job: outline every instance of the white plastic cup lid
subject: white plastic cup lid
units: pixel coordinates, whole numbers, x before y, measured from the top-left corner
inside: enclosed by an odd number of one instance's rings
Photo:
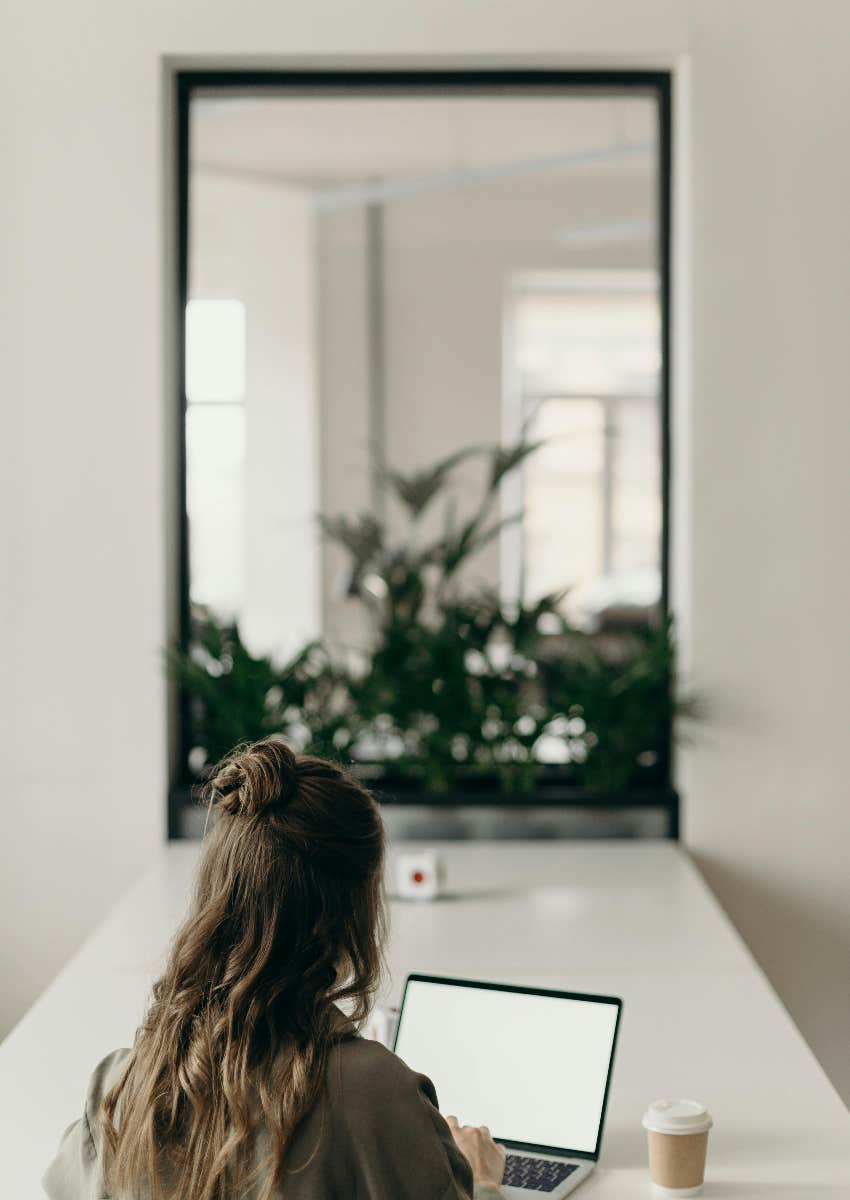
[[[651,1103],[643,1117],[642,1124],[645,1129],[660,1133],[675,1134],[691,1134],[704,1132],[711,1128],[713,1123],[712,1118],[705,1105],[698,1101],[683,1099],[660,1099]]]

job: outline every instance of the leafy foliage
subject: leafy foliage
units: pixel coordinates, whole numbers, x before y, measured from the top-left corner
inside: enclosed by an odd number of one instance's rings
[[[188,697],[191,738],[190,769],[196,773],[243,739],[280,731],[301,749],[375,766],[400,783],[415,783],[434,793],[460,788],[485,775],[507,793],[531,792],[546,768],[558,767],[575,786],[608,793],[667,784],[673,701],[674,646],[670,624],[593,635],[568,627],[561,610],[564,592],[508,608],[491,591],[463,583],[465,567],[507,524],[494,512],[501,480],[538,447],[524,441],[510,448],[469,448],[413,474],[386,470],[383,485],[399,501],[408,523],[403,539],[393,541],[386,524],[371,514],[319,518],[324,536],[344,548],[349,562],[346,594],[369,611],[372,643],[364,654],[341,653],[320,642],[311,643],[286,665],[249,653],[236,626],[196,609],[189,651],[169,653],[170,668]],[[451,501],[446,502],[442,534],[424,537],[421,518],[443,492],[460,462],[485,455],[485,490],[475,514],[457,523]]]

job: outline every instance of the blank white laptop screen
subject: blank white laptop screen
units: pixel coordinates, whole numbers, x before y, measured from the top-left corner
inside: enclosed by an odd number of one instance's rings
[[[412,1069],[429,1077],[434,1084],[442,1114],[454,1114],[462,1123],[488,1126],[494,1138],[594,1154],[597,1145],[619,1009],[618,1003],[512,992],[411,978],[407,984],[395,1051]]]

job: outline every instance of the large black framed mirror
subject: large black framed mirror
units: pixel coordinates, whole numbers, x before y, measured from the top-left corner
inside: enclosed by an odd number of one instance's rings
[[[184,828],[183,798],[232,741],[279,730],[298,747],[342,756],[399,804],[653,810],[638,830],[677,832],[676,799],[671,784],[672,640],[668,625],[670,202],[670,85],[665,72],[399,71],[182,72],[177,75],[179,428],[181,445],[180,626],[171,665],[181,696],[171,834]]]

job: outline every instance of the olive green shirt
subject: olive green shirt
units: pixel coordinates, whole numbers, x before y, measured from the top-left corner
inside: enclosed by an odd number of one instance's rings
[[[341,1039],[330,1052],[325,1099],[304,1120],[293,1139],[280,1192],[281,1200],[470,1200],[499,1200],[500,1190],[473,1185],[470,1165],[458,1148],[439,1110],[433,1084],[380,1044],[354,1036]],[[101,1143],[98,1114],[102,1098],[116,1080],[130,1051],[122,1048],[101,1061],[91,1077],[82,1117],[66,1130],[57,1154],[44,1175],[43,1185],[50,1200],[109,1200],[102,1178]],[[260,1156],[268,1150],[267,1134],[259,1132],[255,1151]]]

